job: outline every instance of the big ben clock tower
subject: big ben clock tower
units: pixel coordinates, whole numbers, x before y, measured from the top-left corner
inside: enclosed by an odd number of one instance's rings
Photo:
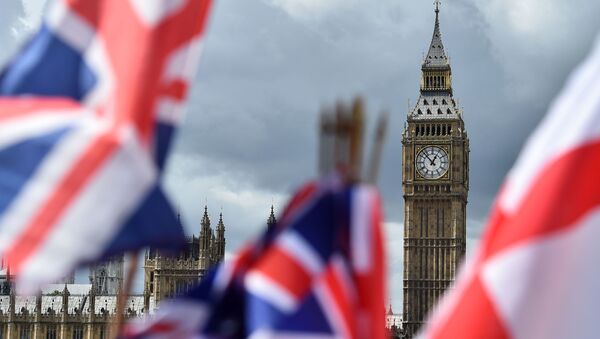
[[[439,21],[440,3],[436,0],[435,27],[428,53],[423,61],[419,100],[414,108],[408,113],[406,129],[403,134],[403,187],[405,203],[403,327],[408,339],[413,336],[424,322],[426,316],[447,288],[453,283],[459,263],[464,258],[466,247],[466,208],[469,185],[469,142],[460,110],[453,97],[451,66],[442,41]]]

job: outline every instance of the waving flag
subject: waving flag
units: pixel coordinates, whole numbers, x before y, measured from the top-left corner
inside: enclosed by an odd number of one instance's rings
[[[159,186],[160,175],[173,131],[181,113],[196,62],[211,0],[60,0],[55,2],[39,31],[0,76],[0,255],[6,258],[21,287],[30,290],[39,284],[58,279],[74,269],[77,264],[148,245],[160,248],[179,245],[184,239],[173,212]]]
[[[202,336],[224,338],[386,338],[385,323],[385,296],[384,255],[381,231],[381,214],[378,194],[372,187],[359,185],[351,186],[343,185],[336,180],[324,180],[306,186],[293,198],[275,229],[269,230],[260,243],[245,250],[234,260],[225,263],[203,280],[200,286],[188,295],[162,305],[155,317],[145,322],[131,324],[125,338],[190,338]]]
[[[597,338],[600,332],[598,325],[598,301],[600,297],[600,269],[598,265],[600,230],[600,39],[595,50],[587,60],[574,74],[544,120],[532,136],[509,175],[497,202],[481,246],[472,265],[463,272],[456,289],[445,301],[425,332],[425,338]]]

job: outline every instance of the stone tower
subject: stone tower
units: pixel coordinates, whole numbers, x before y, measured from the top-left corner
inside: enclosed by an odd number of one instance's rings
[[[469,142],[460,110],[453,97],[451,66],[442,41],[439,19],[439,0],[435,9],[435,27],[428,53],[423,61],[419,100],[414,108],[408,113],[406,129],[403,134],[403,187],[405,203],[404,254],[403,327],[407,337],[411,338],[420,327],[428,313],[444,291],[453,283],[458,266],[466,252],[466,208],[469,183]]]
[[[107,261],[97,264],[90,268],[89,280],[93,287],[95,295],[117,295],[123,283],[124,259],[123,255],[114,257]]]
[[[218,224],[216,228],[216,239],[214,245],[214,258],[219,262],[224,259],[226,242],[225,237],[225,226],[223,220],[223,216],[220,212],[219,220]]]
[[[211,227],[211,222],[207,211],[207,207],[206,205],[203,217],[201,221],[201,228],[199,237],[200,245],[200,259],[199,268],[201,272],[208,270],[212,265],[212,245],[214,237],[213,231]]]
[[[216,229],[216,236],[212,229],[207,207],[205,207],[199,237],[192,236],[188,237],[186,246],[176,256],[164,254],[154,249],[147,249],[144,264],[144,301],[146,309],[151,309],[152,302],[157,304],[166,299],[185,293],[195,286],[204,276],[207,270],[224,259],[226,240],[225,233],[226,227],[221,213]],[[183,228],[179,214],[178,216],[178,226]]]

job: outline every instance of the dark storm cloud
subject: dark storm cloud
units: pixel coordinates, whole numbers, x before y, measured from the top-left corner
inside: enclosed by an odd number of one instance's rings
[[[232,252],[264,226],[272,202],[279,211],[293,188],[316,173],[316,123],[321,106],[359,94],[364,95],[372,114],[387,108],[391,115],[380,180],[388,224],[392,301],[398,306],[401,300],[403,207],[401,180],[401,137],[409,100],[414,103],[418,95],[420,62],[431,38],[434,17],[432,1],[362,0],[259,0],[247,1],[221,0],[216,3],[189,109],[166,174],[167,186],[187,222],[188,231],[197,233],[205,201],[215,223],[222,208],[227,226],[227,251]],[[462,107],[471,142],[471,186],[468,209],[468,253],[480,237],[491,202],[526,138],[545,112],[570,71],[586,53],[600,25],[595,15],[600,12],[600,3],[581,0],[443,0],[441,20],[444,43],[450,55],[453,68],[455,95]],[[0,42],[5,44],[23,9],[17,1],[0,5]]]

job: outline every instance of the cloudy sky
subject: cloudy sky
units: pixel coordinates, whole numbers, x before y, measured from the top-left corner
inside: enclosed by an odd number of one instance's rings
[[[365,96],[370,113],[388,110],[391,116],[380,181],[385,204],[390,273],[390,297],[398,312],[402,307],[402,245],[401,136],[409,101],[414,102],[418,96],[420,62],[431,38],[434,16],[432,1],[367,0],[217,0],[205,45],[205,51],[190,101],[188,114],[171,157],[166,176],[166,185],[174,203],[179,206],[189,233],[197,233],[205,202],[214,222],[222,209],[227,227],[227,250],[230,254],[264,227],[272,203],[278,211],[296,187],[316,174],[316,125],[319,109],[340,99],[349,99],[358,94]],[[468,252],[472,252],[482,231],[493,197],[527,136],[541,118],[571,70],[586,54],[600,27],[600,2],[577,0],[445,0],[442,7],[441,20],[444,43],[450,55],[454,74],[455,95],[464,110],[464,117],[471,140],[471,186],[468,209]],[[0,2],[0,62],[4,62],[40,23],[46,0],[10,0]]]

